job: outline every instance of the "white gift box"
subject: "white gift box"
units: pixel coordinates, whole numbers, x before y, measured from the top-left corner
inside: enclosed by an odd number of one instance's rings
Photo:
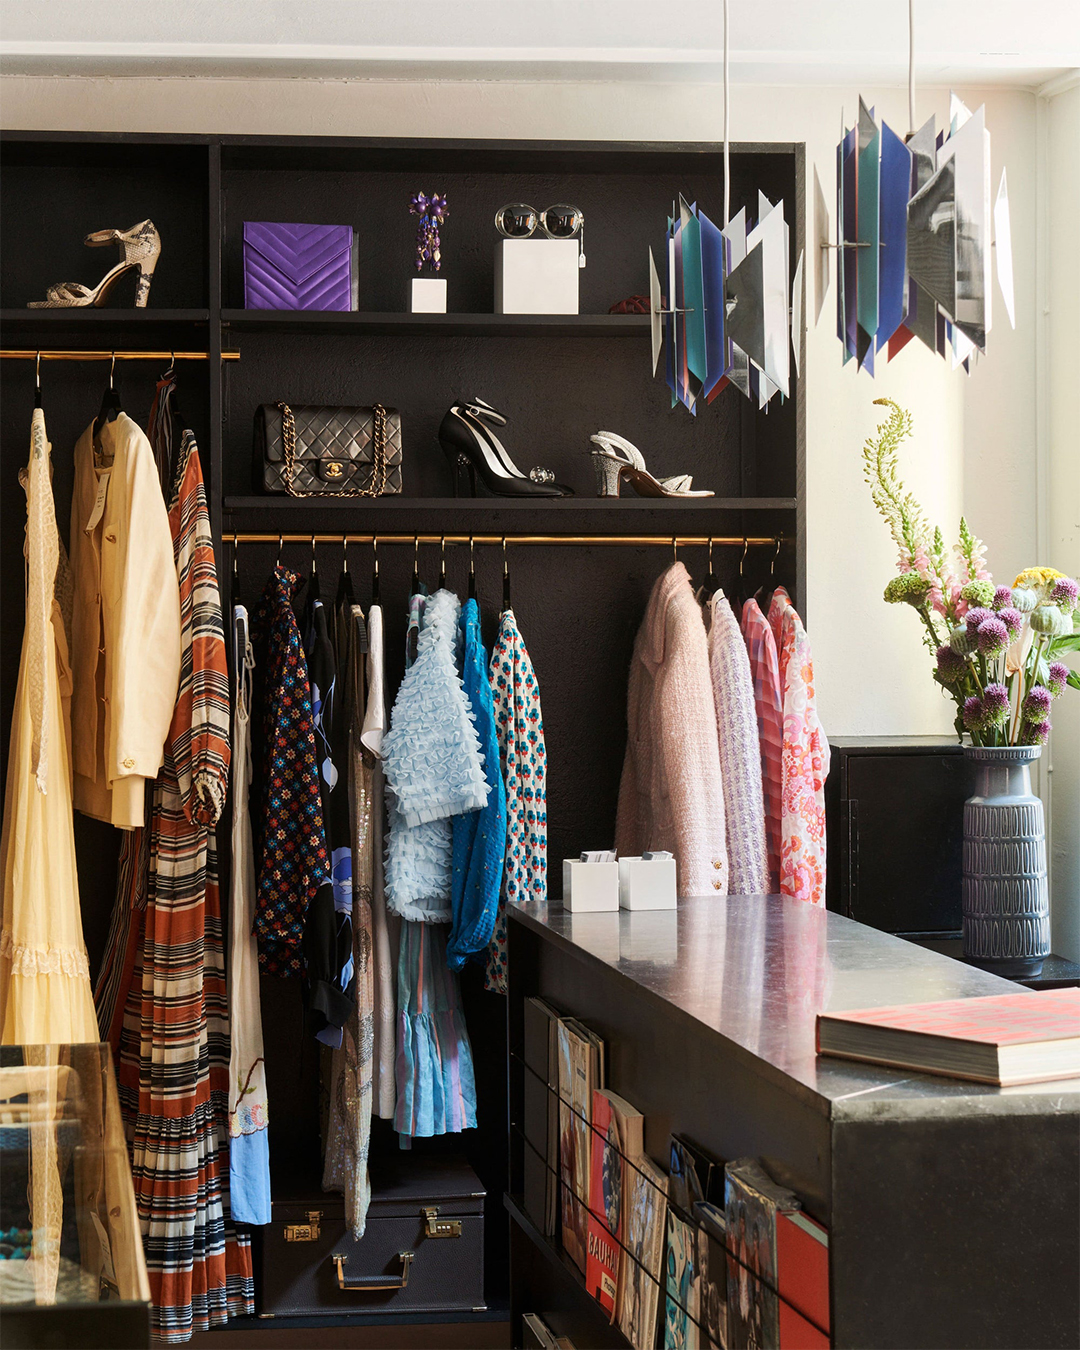
[[[623,857],[618,860],[619,882],[619,903],[621,908],[629,910],[674,910],[677,906],[676,864],[674,859],[644,859],[640,857]]]
[[[566,910],[577,913],[615,911],[619,910],[619,865],[617,861],[607,862],[583,862],[578,859],[564,859],[563,864],[563,905]]]
[[[495,312],[501,314],[577,314],[579,310],[579,240],[531,238],[521,239],[501,239],[496,243],[495,266]]]
[[[447,283],[445,279],[435,278],[412,278],[411,313],[447,313]]]

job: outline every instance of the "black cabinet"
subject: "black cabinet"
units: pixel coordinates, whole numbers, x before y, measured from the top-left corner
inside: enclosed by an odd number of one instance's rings
[[[845,738],[831,739],[832,765],[825,791],[828,839],[827,906],[875,928],[906,936],[960,936],[963,802],[970,793],[968,766],[957,741],[936,736]]]

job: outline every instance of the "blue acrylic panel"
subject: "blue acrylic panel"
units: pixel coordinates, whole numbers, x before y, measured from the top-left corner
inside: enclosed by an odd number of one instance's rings
[[[858,243],[863,246],[855,250],[857,257],[857,321],[864,334],[872,337],[878,330],[879,292],[879,237],[880,130],[875,126],[864,147],[858,155],[857,210]]]
[[[912,155],[905,143],[887,124],[883,124],[881,136],[880,177],[880,257],[878,291],[878,323],[875,343],[880,351],[904,320],[907,310],[907,273],[906,264],[907,208],[912,171]]]
[[[703,395],[707,397],[723,377],[727,363],[724,318],[724,243],[721,231],[704,213],[699,213],[706,359],[706,372],[703,383]]]

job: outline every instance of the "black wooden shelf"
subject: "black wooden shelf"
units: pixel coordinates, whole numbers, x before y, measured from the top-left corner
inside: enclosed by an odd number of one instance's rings
[[[209,310],[204,308],[112,308],[84,307],[49,309],[8,308],[0,309],[0,326],[8,329],[38,327],[62,329],[73,328],[88,332],[98,329],[117,329],[132,326],[149,332],[156,328],[207,325],[210,317]]]
[[[583,1276],[574,1262],[561,1246],[542,1234],[524,1209],[519,1199],[504,1192],[504,1205],[512,1221],[553,1269],[562,1273],[564,1285],[577,1290],[582,1309],[588,1309],[595,1313],[597,1335],[602,1333],[604,1340],[588,1341],[590,1345],[602,1345],[616,1348],[629,1347],[629,1342],[616,1324],[610,1323],[599,1304],[589,1293]]]
[[[627,336],[648,334],[650,326],[650,315],[581,314],[577,315],[507,315],[475,313],[421,314],[390,312],[297,311],[222,309],[222,323],[233,330],[305,334],[345,334],[383,336],[449,335],[454,336]]]
[[[343,511],[414,512],[418,511],[471,512],[551,512],[563,515],[584,512],[607,515],[612,518],[625,513],[668,511],[683,513],[795,510],[796,498],[726,497],[685,499],[622,497],[618,499],[580,496],[552,499],[497,497],[411,497],[394,494],[375,499],[339,498],[332,495],[297,498],[269,494],[264,496],[225,496],[223,506],[225,516],[258,519],[274,514],[316,514],[332,509]]]

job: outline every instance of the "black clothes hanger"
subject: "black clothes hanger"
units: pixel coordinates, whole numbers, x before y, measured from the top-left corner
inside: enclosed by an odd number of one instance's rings
[[[377,535],[372,535],[373,561],[373,571],[371,589],[371,601],[372,605],[376,605],[380,604],[379,568],[377,552]]]
[[[762,611],[767,616],[776,585],[775,567],[781,548],[781,540],[777,538],[775,551],[770,561],[769,576],[769,582],[758,589],[755,596]]]
[[[418,535],[414,535],[414,564],[411,583],[410,595],[420,594],[419,557],[419,546]]]
[[[321,599],[320,592],[320,587],[317,569],[316,547],[315,536],[311,534],[311,559],[310,570],[307,582],[307,594],[306,601],[308,609]]]
[[[347,535],[343,534],[342,539],[343,554],[342,561],[342,569],[340,573],[336,601],[336,608],[346,606],[350,608],[355,604],[354,592],[351,575],[348,569]]]
[[[714,571],[713,556],[713,539],[710,534],[708,542],[708,571],[702,586],[703,597],[706,602],[712,599],[716,592],[721,589],[719,580]]]
[[[745,604],[750,597],[749,585],[745,570],[745,564],[749,547],[747,536],[743,536],[743,549],[739,564],[737,597],[740,607]]]
[[[232,556],[230,598],[230,606],[234,610],[237,605],[241,603],[241,597],[238,568],[238,560],[239,542],[234,539],[232,545]]]
[[[114,383],[115,359],[115,353],[113,353],[109,373],[109,383],[103,395],[101,405],[97,416],[93,424],[92,437],[96,439],[106,422],[114,421],[122,410],[121,402]]]
[[[439,589],[446,589],[446,568],[445,545],[445,534],[440,537],[440,558]]]
[[[502,612],[512,610],[510,574],[508,567],[506,536],[502,536],[503,583]]]
[[[35,391],[34,408],[38,409],[42,408],[42,395],[40,375],[40,365],[41,355],[40,350],[36,353],[35,374]]]
[[[468,585],[467,598],[475,600],[477,597],[474,550],[474,540],[471,534],[469,540],[469,564]]]

